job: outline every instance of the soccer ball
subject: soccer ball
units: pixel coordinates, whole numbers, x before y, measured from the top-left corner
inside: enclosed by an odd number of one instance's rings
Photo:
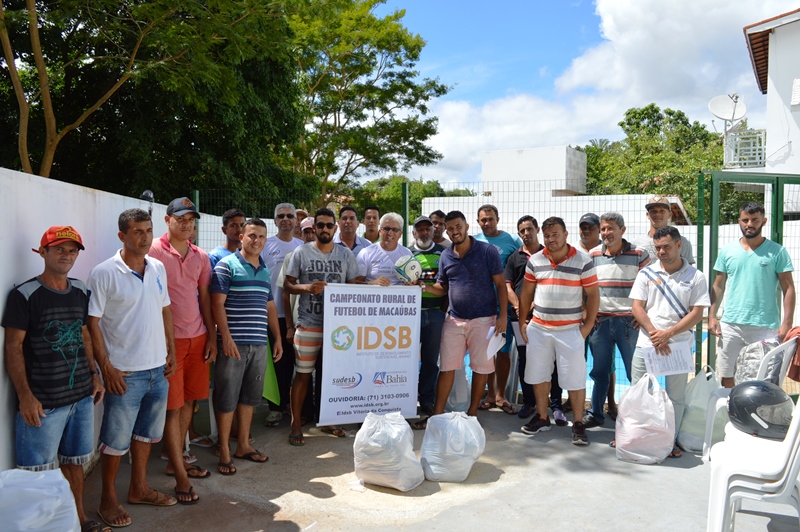
[[[413,256],[404,256],[396,261],[394,268],[396,274],[399,280],[403,282],[416,282],[420,277],[422,273],[422,267],[419,261]]]

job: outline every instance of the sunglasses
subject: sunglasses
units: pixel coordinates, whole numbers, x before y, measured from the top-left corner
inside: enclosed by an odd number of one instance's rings
[[[385,227],[381,228],[382,231],[389,232],[399,233],[401,230],[400,228],[390,227]]]
[[[296,218],[294,214],[290,214],[280,213],[282,214],[277,214],[276,217],[278,219],[283,219],[285,218],[292,219]]]
[[[317,229],[325,229],[325,228],[329,229],[333,229],[336,225],[335,223],[330,223],[316,222],[316,225],[315,223]]]

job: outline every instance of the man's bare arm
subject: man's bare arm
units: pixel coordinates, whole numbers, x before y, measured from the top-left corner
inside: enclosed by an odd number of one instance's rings
[[[783,319],[778,331],[779,341],[783,341],[786,335],[793,325],[793,320],[796,298],[796,294],[793,282],[793,277],[792,272],[783,272],[778,274],[779,281],[783,294]]]
[[[31,426],[37,427],[41,426],[41,418],[46,417],[42,405],[32,392],[27,379],[23,348],[23,342],[26,335],[26,331],[9,327],[5,329],[5,360],[7,370],[18,396],[20,413],[26,423]]]

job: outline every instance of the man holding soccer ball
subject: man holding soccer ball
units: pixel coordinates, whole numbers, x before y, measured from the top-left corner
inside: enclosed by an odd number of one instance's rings
[[[361,275],[365,277],[366,283],[383,286],[402,285],[403,281],[395,274],[395,264],[401,257],[413,255],[409,249],[399,244],[404,225],[403,219],[399,214],[391,212],[383,215],[379,221],[380,240],[361,250],[357,257],[357,261]]]

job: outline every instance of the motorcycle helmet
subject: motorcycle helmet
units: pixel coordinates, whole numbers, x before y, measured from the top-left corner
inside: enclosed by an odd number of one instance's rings
[[[748,434],[763,438],[782,441],[786,436],[792,417],[794,405],[790,397],[777,385],[764,381],[748,381],[736,385],[731,391],[728,401],[728,412],[731,423],[739,430]]]

